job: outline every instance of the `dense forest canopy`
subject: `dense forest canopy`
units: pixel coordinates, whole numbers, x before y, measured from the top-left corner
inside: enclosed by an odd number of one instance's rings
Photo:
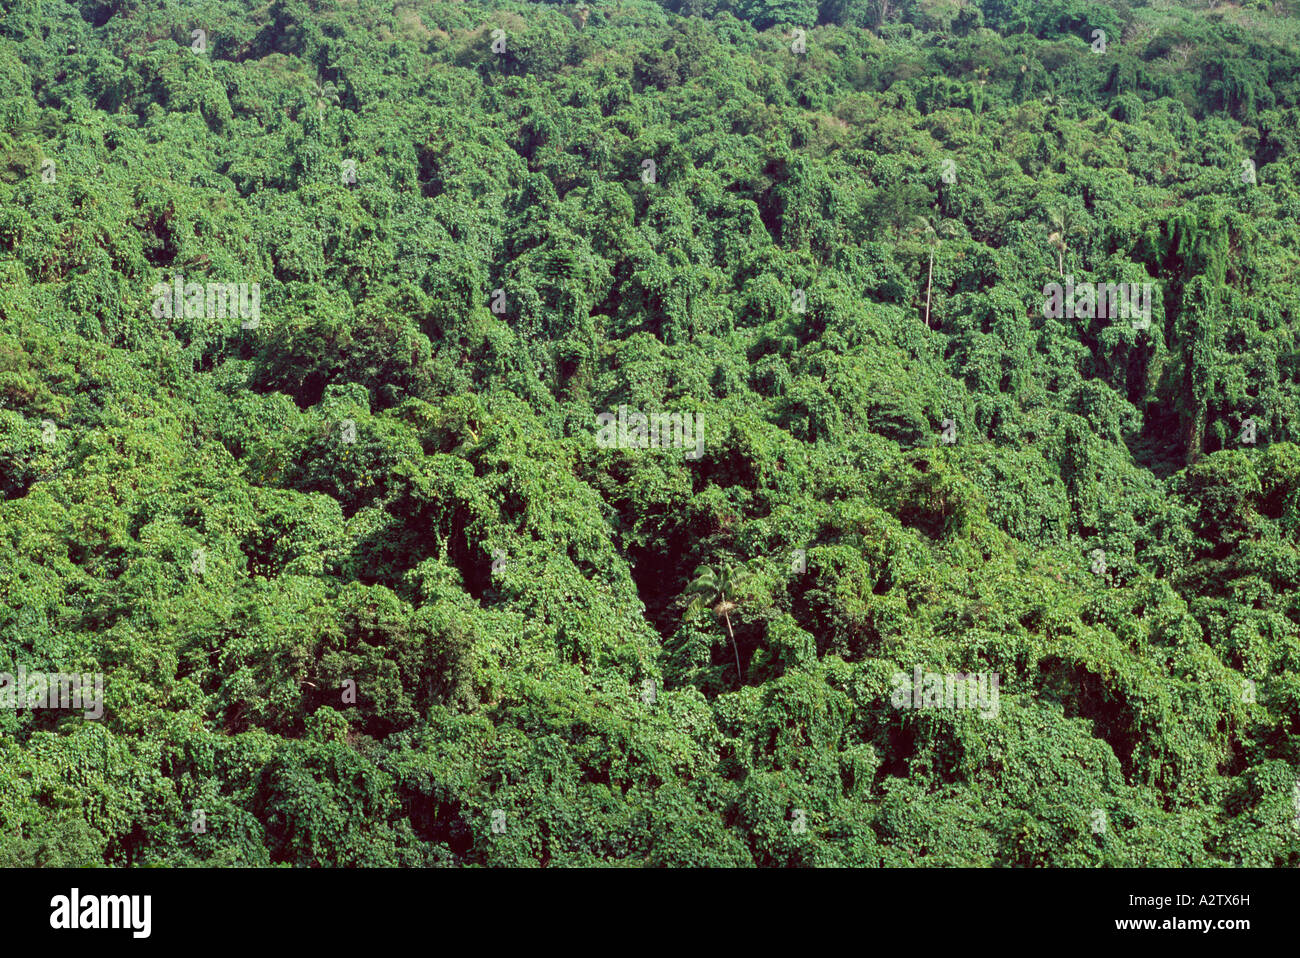
[[[1292,866],[1300,864],[1300,340],[1300,10],[1294,3],[1041,0],[599,0],[577,5],[508,0],[6,0],[0,14],[0,671],[103,676],[102,711],[0,706],[0,865],[775,865]],[[953,675],[970,677],[968,701],[953,703]]]

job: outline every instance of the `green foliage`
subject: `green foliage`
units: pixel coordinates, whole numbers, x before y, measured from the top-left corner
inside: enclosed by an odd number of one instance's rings
[[[58,709],[0,708],[0,866],[1296,866],[1294,795],[1300,752],[1300,300],[1297,296],[1300,32],[1282,7],[1066,0],[631,0],[582,6],[528,1],[15,2],[0,20],[0,670],[104,674],[103,718]],[[1046,285],[1151,284],[1149,321],[1045,311]],[[598,441],[600,413],[698,416],[697,437],[650,447]],[[997,698],[978,709],[919,703],[897,688],[913,672],[998,678]],[[209,285],[257,284],[259,316],[209,309]],[[180,277],[201,308],[158,309],[158,292]]]

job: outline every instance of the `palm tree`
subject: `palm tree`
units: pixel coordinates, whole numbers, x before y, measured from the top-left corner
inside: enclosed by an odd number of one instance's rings
[[[686,594],[694,596],[687,610],[687,616],[693,616],[706,604],[711,606],[716,618],[724,621],[733,646],[737,665],[738,681],[743,681],[738,650],[728,614],[737,607],[733,600],[734,590],[750,573],[747,567],[727,561],[715,567],[704,565],[696,569],[696,577],[686,588]]]
[[[922,242],[929,246],[929,266],[927,280],[925,311],[925,325],[929,328],[933,266],[935,254],[944,236],[952,237],[957,235],[957,221],[950,219],[936,221],[926,216],[917,216],[908,235],[922,237]]]
[[[313,83],[312,97],[315,103],[319,117],[323,117],[323,112],[327,104],[339,105],[340,99],[336,88],[332,82],[328,81],[323,82],[319,79]]]
[[[1043,228],[1048,231],[1048,243],[1058,252],[1058,272],[1063,278],[1063,260],[1064,254],[1069,247],[1067,238],[1074,233],[1079,232],[1081,228],[1072,211],[1068,207],[1062,206],[1048,211],[1049,217]]]

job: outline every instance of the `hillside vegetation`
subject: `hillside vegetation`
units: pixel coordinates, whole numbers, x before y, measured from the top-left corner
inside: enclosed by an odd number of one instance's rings
[[[1300,699],[1300,127],[1300,19],[1294,5],[1050,0],[595,0],[588,6],[503,0],[6,0],[0,15],[0,670],[104,674],[102,718],[56,709],[0,707],[0,865],[1296,866]],[[1141,317],[1045,308],[1049,285],[1150,284]],[[943,707],[897,692],[916,673],[996,676],[996,708]],[[602,441],[600,414],[693,422],[699,444],[639,449],[635,430]]]

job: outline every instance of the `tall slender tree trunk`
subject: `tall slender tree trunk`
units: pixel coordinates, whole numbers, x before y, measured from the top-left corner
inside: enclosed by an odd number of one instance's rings
[[[738,651],[738,647],[734,638],[734,634],[730,625],[729,614],[724,613],[724,618],[728,631],[729,636],[732,642],[736,660],[738,679],[738,683],[743,684],[743,678],[741,674],[741,669]]]
[[[1058,271],[1059,275],[1063,278],[1063,250],[1058,248]]]
[[[931,290],[933,270],[934,251],[932,247],[929,260],[929,268],[927,280],[927,287],[925,311],[925,325],[930,328],[930,314]]]

